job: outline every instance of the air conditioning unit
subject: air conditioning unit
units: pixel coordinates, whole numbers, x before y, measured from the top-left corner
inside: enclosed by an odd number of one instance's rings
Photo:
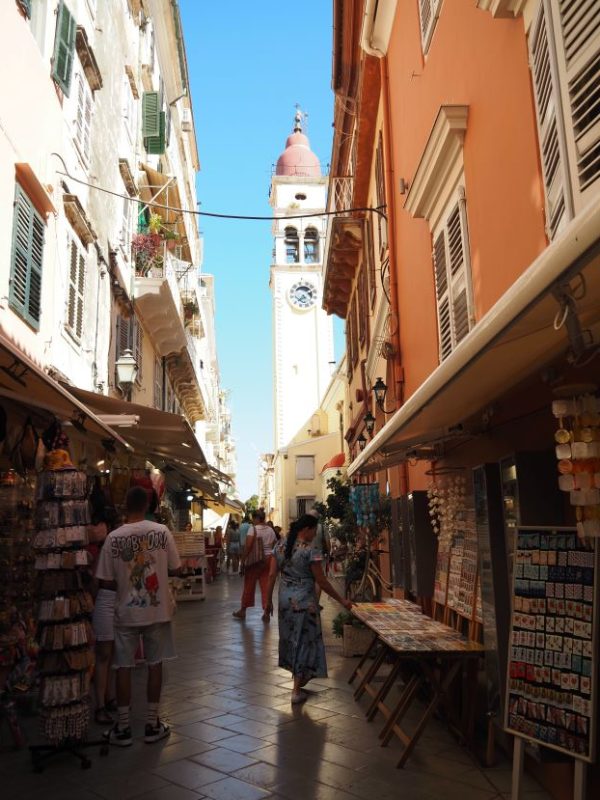
[[[192,128],[192,112],[190,108],[183,108],[182,111],[181,121],[181,125],[182,131],[187,132],[191,132]]]

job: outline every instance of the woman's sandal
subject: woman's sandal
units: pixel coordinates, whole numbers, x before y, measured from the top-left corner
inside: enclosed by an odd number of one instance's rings
[[[242,621],[245,620],[245,614],[240,611],[235,611],[237,612],[233,612],[232,616],[237,619]]]
[[[110,725],[114,723],[114,719],[108,712],[105,707],[100,707],[95,710],[94,717],[95,722],[100,725]]]

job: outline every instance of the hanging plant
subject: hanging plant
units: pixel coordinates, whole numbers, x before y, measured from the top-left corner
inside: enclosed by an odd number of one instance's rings
[[[135,261],[137,275],[145,276],[153,266],[162,265],[162,237],[157,233],[148,232],[150,233],[139,233],[133,236],[132,241],[132,249]]]

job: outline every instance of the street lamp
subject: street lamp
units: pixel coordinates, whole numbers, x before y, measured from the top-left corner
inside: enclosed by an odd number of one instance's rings
[[[131,392],[136,379],[138,370],[137,363],[131,351],[132,350],[126,349],[115,363],[117,383],[121,391],[127,400],[131,400]]]
[[[363,421],[367,432],[371,437],[374,430],[375,422],[375,418],[369,410],[368,413],[364,416]]]
[[[363,451],[365,447],[367,442],[366,438],[362,432],[357,438],[356,441],[361,452]]]
[[[378,377],[372,389],[374,394],[376,403],[379,409],[385,414],[389,414],[394,413],[395,409],[386,410],[384,407],[385,400],[388,387],[380,376]]]

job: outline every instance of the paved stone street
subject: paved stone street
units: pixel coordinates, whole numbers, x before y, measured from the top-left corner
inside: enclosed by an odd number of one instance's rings
[[[85,772],[69,759],[51,762],[40,776],[31,772],[27,751],[0,755],[0,776],[3,800],[58,800],[62,798],[120,800],[135,798],[142,800],[259,800],[265,798],[332,800],[391,800],[396,797],[405,800],[490,800],[510,797],[510,765],[483,770],[437,721],[432,721],[404,771],[395,769],[399,746],[393,743],[386,749],[378,747],[379,721],[367,724],[360,706],[354,702],[347,678],[354,662],[342,657],[340,644],[329,635],[331,619],[338,607],[325,600],[324,624],[327,634],[330,678],[311,684],[312,692],[306,706],[292,709],[289,702],[290,682],[288,674],[276,667],[277,625],[264,626],[257,607],[244,625],[230,617],[238,604],[242,581],[237,577],[222,576],[209,588],[206,602],[180,603],[176,618],[179,659],[168,666],[161,714],[174,728],[169,740],[148,746],[139,737],[129,749],[112,748],[107,759],[92,751],[93,767]],[[133,718],[134,735],[142,736],[144,713],[144,669],[138,670]],[[546,800],[547,795],[526,777],[526,800]]]

